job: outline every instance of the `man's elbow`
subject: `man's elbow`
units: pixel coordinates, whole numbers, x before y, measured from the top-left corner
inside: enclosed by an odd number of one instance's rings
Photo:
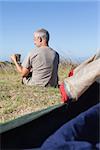
[[[22,71],[21,74],[22,77],[27,77],[29,73],[29,71]]]
[[[27,77],[27,74],[26,74],[22,72],[21,73],[21,77]]]
[[[27,77],[30,71],[29,69],[25,68],[22,67],[19,72],[20,72],[21,76],[23,77]]]

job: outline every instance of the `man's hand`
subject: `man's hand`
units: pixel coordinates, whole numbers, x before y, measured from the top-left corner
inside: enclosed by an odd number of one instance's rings
[[[11,55],[11,60],[14,62],[16,62],[16,55],[12,54],[14,55]]]
[[[14,55],[11,55],[11,60],[14,62],[18,72],[20,73],[22,77],[26,77],[29,73],[31,68],[28,69],[23,67],[19,64],[18,64],[17,60],[16,55],[12,54]]]

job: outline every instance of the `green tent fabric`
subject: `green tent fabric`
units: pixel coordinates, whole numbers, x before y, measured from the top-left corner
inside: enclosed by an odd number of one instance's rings
[[[60,107],[64,105],[62,104],[58,104],[60,105],[56,105],[43,110],[31,113],[18,118],[18,119],[13,120],[6,123],[1,124],[0,127],[0,133],[2,133],[15,128],[19,126],[21,126],[27,123],[33,121],[31,120],[35,120],[40,117],[44,115],[49,113],[55,109]]]
[[[27,149],[38,150],[37,148],[41,147],[42,143],[52,134],[64,124],[70,120],[75,117],[82,112],[86,110],[99,102],[99,83],[95,82],[79,99],[77,102],[68,104],[61,104],[54,106],[50,107],[46,109],[23,116],[19,118],[3,124],[0,124],[0,134],[1,144],[0,146],[1,150],[8,149]]]
[[[36,147],[41,145],[45,138],[47,138],[49,134],[54,132],[56,128],[60,127],[65,121],[64,121],[67,116],[67,114],[65,113],[67,105],[63,104],[59,104],[61,105],[54,106],[44,110],[29,114],[12,121],[5,123],[6,124],[1,124],[0,128],[1,138],[1,146],[3,149],[10,148],[27,148]],[[62,116],[62,121],[61,119]]]

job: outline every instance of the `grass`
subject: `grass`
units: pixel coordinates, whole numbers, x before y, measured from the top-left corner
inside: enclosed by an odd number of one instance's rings
[[[61,97],[59,91],[59,89],[57,88],[47,87],[49,88],[34,86],[26,86],[21,84],[21,79],[20,75],[16,72],[14,66],[11,64],[5,64],[2,62],[2,63],[0,63],[1,67],[3,63],[3,66],[4,67],[0,68],[0,123],[3,123],[19,117],[26,114],[37,111],[43,109],[61,103]],[[71,69],[71,65],[64,65],[60,64],[59,67],[59,80],[62,81],[67,76],[70,69]]]

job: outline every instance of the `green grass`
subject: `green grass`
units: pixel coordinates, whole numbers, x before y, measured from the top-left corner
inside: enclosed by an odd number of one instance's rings
[[[26,86],[21,84],[21,78],[19,74],[13,69],[15,68],[9,67],[9,69],[6,67],[5,66],[6,70],[5,69],[0,70],[0,123],[4,123],[5,122],[16,118],[29,113],[37,111],[43,109],[47,108],[47,107],[55,105],[61,103],[61,97],[59,91],[59,89],[57,88],[47,87],[49,88],[34,86]],[[59,68],[59,79],[62,81],[67,76],[69,71],[71,68],[71,66],[61,65],[60,63]]]

